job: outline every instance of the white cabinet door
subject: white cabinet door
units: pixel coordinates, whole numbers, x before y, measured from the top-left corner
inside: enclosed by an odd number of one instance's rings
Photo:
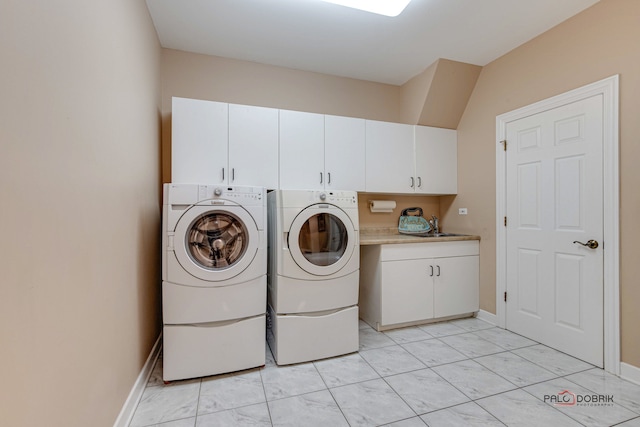
[[[309,113],[284,110],[280,110],[280,189],[323,189],[326,179],[324,169],[324,116],[320,114]]]
[[[396,193],[414,193],[416,182],[414,171],[414,127],[409,125],[394,123],[366,120],[366,192]]]
[[[278,188],[278,109],[230,104],[229,109],[229,184],[240,185],[262,186],[272,190]]]
[[[416,181],[416,192],[428,194],[457,194],[457,134],[456,130],[421,126],[415,126],[415,157]]]
[[[228,174],[227,166],[228,162],[228,104],[216,102],[173,97],[172,102],[172,179],[173,183],[219,184],[227,182]]]
[[[325,115],[325,138],[324,142],[325,158],[325,170],[326,178],[325,185],[326,189],[365,191],[365,119]]]
[[[434,318],[433,291],[433,278],[429,276],[429,261],[422,259],[412,260],[388,261],[382,262],[381,275],[381,325],[390,325]]]
[[[433,266],[435,271],[434,276],[434,312],[435,318],[475,312],[479,310],[479,256],[463,256],[461,257],[439,258],[431,260]]]

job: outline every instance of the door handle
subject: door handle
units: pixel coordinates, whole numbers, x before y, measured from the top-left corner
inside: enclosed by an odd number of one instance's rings
[[[411,177],[411,188],[414,188],[415,182],[415,181],[414,177]]]
[[[331,184],[331,177],[330,172],[327,172],[328,179],[327,184]]]
[[[421,188],[422,182],[421,177],[418,177],[418,188]]]
[[[436,276],[439,277],[441,275],[440,272],[440,266],[438,265],[437,267],[438,271]]]
[[[594,249],[598,248],[599,244],[596,240],[588,240],[587,243],[583,243],[579,241],[573,241],[574,244],[577,243],[586,247],[591,248],[589,249]]]
[[[434,269],[432,265],[430,265],[430,277],[433,277],[434,275]]]
[[[323,174],[324,173],[320,172],[320,184],[324,183],[323,182]]]

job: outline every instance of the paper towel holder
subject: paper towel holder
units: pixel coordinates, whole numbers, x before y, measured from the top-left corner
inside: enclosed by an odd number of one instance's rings
[[[396,207],[396,202],[392,200],[369,200],[369,208],[372,213],[391,213]]]

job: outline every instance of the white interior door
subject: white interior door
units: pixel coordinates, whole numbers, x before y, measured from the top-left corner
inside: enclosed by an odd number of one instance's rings
[[[506,155],[506,286],[507,292],[506,315],[506,328],[598,366],[603,367],[603,104],[602,94],[507,123],[506,130],[508,147]],[[592,240],[598,242],[598,247],[590,248],[574,242],[586,243]]]

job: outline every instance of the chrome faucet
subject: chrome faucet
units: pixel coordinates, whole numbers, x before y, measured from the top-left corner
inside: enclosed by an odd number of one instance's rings
[[[432,214],[432,219],[429,220],[429,224],[430,224],[434,233],[437,234],[440,232],[439,227],[439,220],[437,216],[433,215]]]

